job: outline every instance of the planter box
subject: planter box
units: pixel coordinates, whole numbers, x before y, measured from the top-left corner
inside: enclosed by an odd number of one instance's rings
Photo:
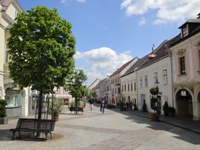
[[[158,119],[158,117],[156,113],[151,113],[150,116],[151,121],[157,121]]]
[[[0,117],[0,124],[8,124],[8,118],[6,117]]]

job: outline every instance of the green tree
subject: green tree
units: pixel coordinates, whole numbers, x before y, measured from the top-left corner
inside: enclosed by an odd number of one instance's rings
[[[93,90],[89,90],[91,91],[86,91],[86,95],[88,99],[91,99],[92,97]]]
[[[68,87],[71,95],[75,98],[75,105],[77,109],[78,100],[80,100],[86,92],[86,87],[82,84],[87,80],[87,76],[85,75],[83,70],[81,70],[77,69],[76,71],[75,69],[73,76],[71,78],[71,83],[67,85],[70,87]],[[77,114],[77,111],[76,112]]]
[[[60,17],[56,9],[51,10],[43,6],[38,6],[16,16],[16,23],[11,27],[10,32],[10,37],[8,40],[9,52],[11,61],[9,63],[10,76],[19,86],[22,90],[25,87],[31,86],[33,90],[39,91],[39,98],[38,119],[41,119],[42,95],[45,94],[52,93],[54,87],[64,86],[66,82],[70,82],[68,80],[73,72],[74,68],[74,60],[73,56],[75,53],[75,45],[76,41],[71,31],[72,25],[64,19]]]

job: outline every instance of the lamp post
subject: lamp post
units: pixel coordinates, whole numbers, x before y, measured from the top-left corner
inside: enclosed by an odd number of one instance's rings
[[[158,89],[159,82],[157,78],[155,82],[156,83],[154,83],[156,87],[157,95],[157,113],[156,111],[157,117],[157,121],[159,121],[159,117],[161,113],[161,106],[159,96],[160,91],[159,93],[159,87]]]

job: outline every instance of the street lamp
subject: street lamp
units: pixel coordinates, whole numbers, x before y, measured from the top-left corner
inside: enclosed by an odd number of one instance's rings
[[[159,121],[159,117],[161,113],[161,105],[159,95],[160,91],[159,93],[159,87],[158,89],[159,82],[157,78],[155,82],[156,83],[154,83],[156,87],[157,95],[157,113],[156,111],[157,117],[157,121]]]

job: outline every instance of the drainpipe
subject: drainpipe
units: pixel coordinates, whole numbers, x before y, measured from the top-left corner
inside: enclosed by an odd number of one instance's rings
[[[171,50],[170,49],[171,53],[170,59],[171,63],[171,78],[172,92],[172,106],[175,107],[174,103],[175,99],[174,94],[175,96],[174,91],[175,93],[173,84],[174,82],[174,78],[173,73],[174,71],[173,64],[172,60],[173,61],[172,57],[173,55],[173,51]]]
[[[139,98],[138,94],[139,96],[138,91],[138,79],[137,81],[138,77],[137,71],[135,71],[136,73],[136,86],[137,98],[136,100],[137,108],[139,108],[138,101],[138,96]]]

